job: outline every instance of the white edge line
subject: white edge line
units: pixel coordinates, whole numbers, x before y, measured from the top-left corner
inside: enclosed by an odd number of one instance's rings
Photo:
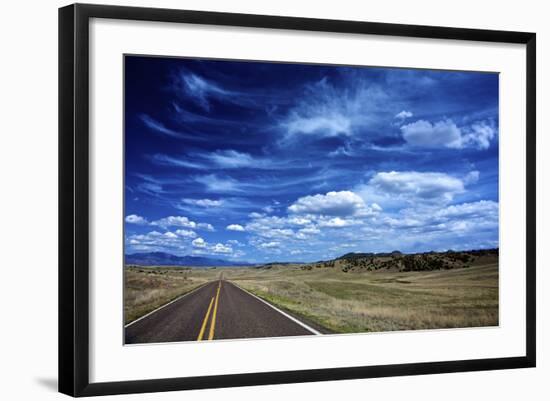
[[[316,335],[322,335],[322,333],[318,331],[304,323],[292,316],[278,308],[273,305],[265,300],[261,298],[241,287],[233,282],[229,281],[232,285],[262,302],[278,312],[299,325]]]
[[[190,294],[211,283],[211,281],[208,282],[203,284],[199,286],[188,292],[181,295],[175,299],[167,303],[140,317],[125,325],[124,327],[125,329],[137,322],[164,308],[173,303],[174,303]]]

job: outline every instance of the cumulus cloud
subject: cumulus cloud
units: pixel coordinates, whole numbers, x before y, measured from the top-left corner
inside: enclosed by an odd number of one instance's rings
[[[245,228],[242,226],[238,224],[231,224],[226,227],[226,230],[233,231],[245,231]]]
[[[409,111],[403,110],[395,115],[395,118],[398,119],[403,120],[409,118],[413,116],[413,113]]]
[[[369,185],[381,192],[387,195],[394,196],[403,196],[408,197],[412,200],[418,199],[432,201],[444,201],[448,202],[452,200],[456,194],[464,192],[464,183],[459,179],[444,173],[430,172],[414,172],[416,171],[400,172],[393,171],[389,172],[379,172],[369,181]]]
[[[143,234],[136,234],[130,235],[124,240],[129,248],[134,251],[167,251],[177,253],[179,253],[186,250],[188,245],[185,238],[179,236],[177,232],[176,233],[168,231],[162,233],[158,231],[153,231]]]
[[[445,250],[450,248],[465,249],[474,249],[482,247],[491,247],[498,246],[498,202],[484,200],[475,202],[465,203],[443,207],[434,206],[404,209],[392,216],[383,217],[379,231],[383,233],[383,238],[390,242],[392,237],[398,239],[402,247],[406,244],[413,244],[420,239],[435,250]],[[475,236],[474,242],[471,237]],[[444,248],[439,247],[443,244]]]
[[[415,122],[401,126],[402,135],[406,142],[412,146],[430,148],[445,148],[460,149],[469,147],[476,148],[481,150],[489,148],[491,140],[496,136],[496,131],[494,124],[484,121],[479,121],[469,126],[462,127],[458,127],[452,119],[446,119],[434,123],[424,120],[419,120]]]
[[[301,226],[311,224],[312,220],[310,218],[306,218],[298,216],[294,217],[295,216],[288,218],[288,223],[292,225]]]
[[[206,241],[203,238],[199,237],[192,241],[192,245],[195,247],[200,248],[205,248],[207,244],[206,245]]]
[[[432,148],[446,147],[449,148],[462,148],[462,138],[460,130],[452,120],[446,119],[433,124],[429,121],[421,120],[402,126],[401,129],[403,136],[407,143],[413,146]]]
[[[220,243],[218,243],[214,245],[209,249],[214,253],[223,254],[229,254],[233,252],[233,249],[229,246]]]
[[[179,229],[174,232],[178,235],[178,236],[186,238],[194,238],[198,235],[193,231],[191,230]]]
[[[497,132],[494,123],[486,121],[478,121],[465,129],[466,133],[464,134],[463,141],[463,145],[474,147],[480,149],[488,149],[490,145],[491,140],[496,137]]]
[[[300,233],[307,234],[307,235],[314,234],[319,234],[321,231],[317,228],[313,226],[309,226],[311,227],[306,227],[299,230]]]
[[[324,195],[320,194],[307,196],[300,198],[288,208],[289,212],[297,214],[315,214],[335,216],[345,216],[362,214],[367,208],[362,198],[356,194],[350,191],[338,191],[340,192],[331,191]]]
[[[438,218],[458,218],[462,219],[479,218],[498,218],[499,208],[499,203],[492,201],[482,200],[480,201],[449,206],[436,212],[434,216]]]
[[[333,218],[328,219],[324,218],[321,218],[318,223],[320,227],[338,228],[349,227],[349,226],[361,224],[361,221],[356,220],[352,219],[343,219],[339,217],[335,217]]]
[[[187,217],[183,216],[170,216],[151,222],[151,225],[155,226],[166,227],[177,227],[196,228],[198,224],[188,219]]]
[[[125,221],[126,222],[132,224],[140,225],[144,225],[148,224],[147,220],[143,217],[135,214],[133,214],[126,216]]]

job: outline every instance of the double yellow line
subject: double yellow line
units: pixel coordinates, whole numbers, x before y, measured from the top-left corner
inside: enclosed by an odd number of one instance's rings
[[[212,297],[201,327],[197,341],[202,341],[205,333],[211,311],[213,305],[213,310],[210,327],[208,338],[208,340],[212,340],[214,337],[217,311],[220,291],[222,283],[220,279],[215,298]]]

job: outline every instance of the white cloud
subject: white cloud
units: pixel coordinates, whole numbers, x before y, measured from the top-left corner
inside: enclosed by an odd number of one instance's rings
[[[257,164],[253,157],[250,154],[246,153],[239,152],[235,150],[228,149],[226,150],[218,150],[215,152],[201,155],[201,157],[206,158],[221,167],[228,168],[240,168],[244,167],[253,166]]]
[[[496,136],[496,129],[492,122],[480,121],[473,123],[472,125],[459,128],[451,118],[434,123],[424,120],[419,120],[415,122],[401,126],[403,137],[409,145],[428,148],[446,148],[459,149],[471,147],[479,149],[488,149],[490,145],[490,141]]]
[[[491,122],[479,121],[466,128],[467,133],[463,136],[463,142],[466,146],[470,146],[475,147],[479,149],[488,149],[490,145],[490,141],[496,136],[496,129]]]
[[[376,188],[379,191],[389,196],[402,196],[407,197],[412,200],[416,199],[432,201],[451,201],[455,195],[464,192],[464,183],[459,179],[443,173],[429,172],[417,172],[413,171],[405,172],[400,172],[392,171],[390,172],[378,172],[369,182],[369,186]]]
[[[295,115],[286,123],[285,127],[290,135],[298,134],[319,134],[326,136],[351,135],[351,123],[349,119],[342,115],[334,112],[332,115],[306,117],[302,117]]]
[[[197,229],[213,232],[214,231],[215,231],[214,227],[209,223],[199,223],[196,225]]]
[[[222,200],[202,199],[193,199],[186,198],[182,199],[183,204],[184,203],[190,205],[198,206],[207,208],[208,207],[217,207],[222,206],[223,202]]]
[[[299,230],[300,233],[307,234],[317,234],[321,232],[318,228],[311,226],[313,227],[306,227]]]
[[[445,235],[451,236],[456,235],[463,235],[468,232],[477,234],[487,230],[498,230],[498,218],[499,207],[498,203],[493,201],[483,200],[480,201],[447,206],[443,208],[436,206],[404,209],[392,216],[388,216],[382,219],[381,224],[394,230],[395,234],[404,237],[411,235],[427,234],[440,236]],[[479,246],[473,245],[474,248]]]
[[[186,238],[194,238],[198,235],[193,231],[191,230],[179,229],[174,232],[178,235],[178,236]]]
[[[167,251],[173,253],[178,254],[187,250],[189,244],[186,242],[186,238],[181,237],[175,233],[168,231],[163,233],[156,231],[152,231],[145,234],[136,234],[128,236],[125,240],[127,247],[133,251]]]
[[[241,190],[238,185],[238,182],[230,177],[220,177],[214,174],[209,175],[195,176],[195,181],[199,183],[204,185],[207,191],[212,192],[219,192],[223,193],[228,192],[240,192]]]
[[[307,225],[312,223],[312,220],[308,218],[301,217],[297,216],[299,217],[292,217],[288,218],[288,223],[292,225],[302,226]]]
[[[148,224],[147,220],[143,217],[135,214],[131,214],[131,215],[126,216],[125,220],[127,223],[140,225],[144,225]]]
[[[230,231],[245,231],[244,227],[238,224],[231,224],[227,226],[226,229]]]
[[[403,110],[395,115],[395,118],[402,120],[409,118],[413,116],[413,113],[409,111]]]
[[[280,242],[274,241],[270,242],[262,243],[258,244],[259,249],[260,248],[265,249],[277,248],[281,246]]]
[[[328,219],[324,218],[320,219],[318,223],[320,227],[339,228],[348,227],[353,225],[357,225],[361,224],[361,221],[350,219],[343,219],[339,217],[336,217]]]
[[[464,177],[463,181],[465,185],[468,185],[477,183],[479,179],[480,172],[476,170],[470,172]]]
[[[449,206],[433,214],[437,218],[458,218],[462,219],[475,217],[478,218],[490,218],[488,217],[498,218],[499,204],[493,201],[482,200],[477,202],[459,204]]]
[[[281,146],[302,138],[329,137],[343,136],[348,137],[354,136],[360,128],[376,123],[379,119],[379,113],[386,113],[388,95],[380,85],[375,84],[370,80],[361,78],[357,76],[350,87],[343,89],[341,85],[333,85],[329,78],[325,77],[314,83],[306,86],[303,94],[295,105],[281,122],[279,127],[285,136],[280,142]]]
[[[195,247],[200,248],[205,248],[207,245],[206,241],[203,238],[199,237],[192,241],[192,245]]]
[[[344,191],[336,192],[332,191],[324,195],[320,194],[299,198],[295,203],[288,207],[289,212],[297,214],[315,214],[335,216],[344,216],[359,215],[367,212],[367,208],[362,198],[356,194],[350,191]]]
[[[191,161],[187,159],[177,158],[168,155],[162,154],[156,154],[152,156],[152,161],[156,164],[166,166],[172,166],[188,168],[195,169],[205,169],[206,167],[205,165]]]
[[[151,129],[162,134],[173,137],[182,138],[187,137],[187,136],[168,128],[158,121],[145,114],[141,114],[140,118],[145,125]]]
[[[193,221],[189,220],[186,216],[169,216],[149,223],[154,226],[167,227],[175,227],[196,228],[198,225]]]
[[[231,95],[231,92],[224,90],[216,84],[198,75],[191,73],[182,73],[180,76],[180,82],[181,88],[189,95],[194,98],[201,107],[206,110],[210,110],[210,103],[209,98],[214,97],[223,97]]]
[[[233,252],[233,250],[230,246],[224,245],[220,243],[218,243],[213,246],[209,249],[214,253],[216,253],[229,254]]]
[[[453,121],[448,119],[437,122],[433,125],[430,121],[421,120],[402,126],[401,129],[403,137],[410,145],[414,146],[432,148],[446,147],[449,148],[462,148],[462,139],[460,130]]]

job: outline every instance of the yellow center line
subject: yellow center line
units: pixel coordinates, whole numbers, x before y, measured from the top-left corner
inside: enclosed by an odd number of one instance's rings
[[[216,323],[217,307],[218,307],[219,295],[221,287],[221,280],[220,280],[217,291],[214,306],[214,308],[212,316],[212,321],[210,327],[209,335],[208,340],[212,340],[214,337],[215,327]]]
[[[201,341],[203,338],[206,327],[212,306],[214,301],[214,297],[212,297],[207,311],[201,327],[199,335],[197,339],[197,341]]]

